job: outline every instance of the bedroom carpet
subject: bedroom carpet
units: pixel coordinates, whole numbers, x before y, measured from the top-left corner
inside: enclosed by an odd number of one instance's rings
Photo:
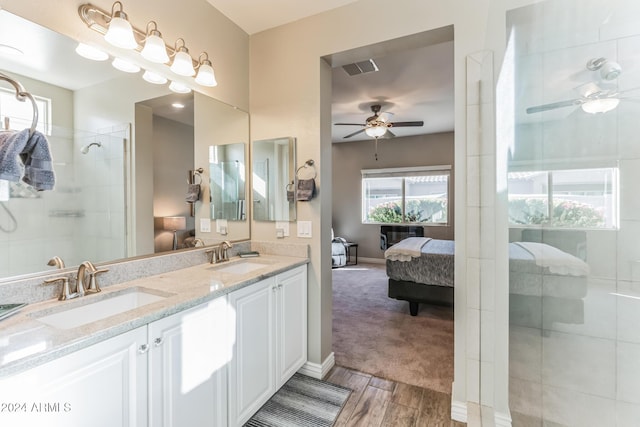
[[[387,379],[450,394],[453,377],[454,331],[452,307],[433,306],[422,304],[417,317],[410,316],[407,302],[392,299],[387,296],[387,278],[384,264],[361,264],[332,270],[333,274],[333,349],[337,365],[353,369]]]
[[[340,411],[351,394],[351,389],[316,379],[297,373],[267,402],[261,408],[243,427],[329,427],[333,425]]]

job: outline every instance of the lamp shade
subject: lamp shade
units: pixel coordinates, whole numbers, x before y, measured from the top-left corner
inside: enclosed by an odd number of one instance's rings
[[[368,127],[365,129],[365,133],[369,136],[375,138],[380,137],[385,134],[387,130],[387,126],[371,126],[373,127]]]
[[[129,73],[136,73],[140,71],[140,67],[134,64],[120,58],[115,58],[112,63],[113,67],[121,71]]]
[[[215,76],[214,71],[209,61],[206,61],[201,64],[199,68],[198,73],[195,79],[196,83],[205,86],[212,87],[217,86],[217,82]]]
[[[190,93],[191,89],[185,85],[181,83],[173,81],[169,84],[169,89],[174,92],[179,93]]]
[[[163,76],[148,70],[146,70],[143,74],[143,79],[148,82],[154,84],[163,84],[167,83],[168,79],[167,78]]]
[[[616,108],[620,101],[618,98],[603,98],[601,99],[596,99],[588,101],[582,104],[581,107],[585,112],[592,114],[600,113],[604,113],[612,110]]]
[[[141,55],[146,59],[152,62],[157,63],[169,63],[169,58],[164,41],[161,37],[159,32],[154,30],[147,36],[146,41],[142,50]]]
[[[99,61],[103,61],[108,59],[109,55],[105,52],[99,49],[89,45],[83,43],[79,43],[75,50],[77,54],[85,58],[92,60]]]
[[[171,231],[182,230],[186,229],[186,217],[178,216],[173,217],[163,217],[163,229]]]
[[[172,64],[170,68],[173,72],[179,75],[184,76],[194,76],[196,72],[193,66],[192,58],[189,54],[187,48],[181,47],[176,53]]]
[[[104,37],[106,41],[115,46],[126,49],[135,49],[138,45],[135,39],[131,25],[128,21],[125,13],[121,11],[115,11],[110,21],[108,30]]]

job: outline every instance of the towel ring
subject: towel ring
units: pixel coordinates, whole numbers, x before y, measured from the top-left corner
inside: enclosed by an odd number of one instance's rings
[[[39,114],[36,102],[32,95],[24,89],[24,87],[17,81],[2,73],[0,73],[0,80],[6,81],[13,86],[16,92],[16,100],[23,102],[27,99],[31,101],[33,108],[33,117],[32,124],[30,128],[30,135],[33,135],[36,129],[38,121]]]
[[[309,167],[314,169],[313,170],[314,174],[313,177],[305,178],[308,179],[315,179],[317,176],[317,171],[315,167],[315,163],[313,159],[309,159],[301,166],[296,170],[296,178],[300,179],[299,174],[300,170],[305,169]]]

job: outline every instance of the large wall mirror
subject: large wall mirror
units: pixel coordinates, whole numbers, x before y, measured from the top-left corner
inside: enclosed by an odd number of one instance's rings
[[[285,137],[265,140],[253,141],[252,151],[253,155],[252,181],[253,195],[253,218],[257,221],[295,221],[296,217],[295,187],[296,153],[295,138]]]
[[[186,218],[184,230],[179,230],[181,244],[191,234],[209,244],[224,240],[244,240],[250,237],[249,221],[234,221],[224,236],[211,232],[200,232],[201,220],[212,221],[209,203],[209,146],[249,143],[249,114],[197,92],[186,95],[173,94],[165,85],[150,84],[142,79],[142,73],[128,74],[114,69],[109,61],[99,62],[84,59],[74,52],[78,42],[0,9],[0,43],[15,47],[23,52],[17,55],[0,54],[0,71],[16,79],[39,100],[41,107],[39,129],[47,134],[52,153],[57,185],[53,191],[36,192],[21,183],[10,183],[9,196],[0,201],[0,282],[27,274],[49,272],[56,267],[47,264],[55,256],[61,257],[70,268],[85,260],[103,262],[150,254],[172,248],[158,246],[158,240],[172,241],[173,230],[157,230],[158,218],[177,216]],[[202,167],[202,192],[193,217],[185,200],[188,189],[188,171]],[[20,130],[26,126],[17,109],[0,111],[0,125],[7,115],[11,129]],[[173,114],[171,103],[181,102],[192,117],[185,122]],[[0,81],[0,96],[4,100],[15,100],[13,87]],[[176,157],[153,146],[162,134],[164,147],[181,155],[181,166],[175,166]],[[18,103],[25,114],[31,115],[30,103]]]

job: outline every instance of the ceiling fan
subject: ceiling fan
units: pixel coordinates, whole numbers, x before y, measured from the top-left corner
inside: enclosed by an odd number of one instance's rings
[[[361,133],[364,132],[369,136],[375,138],[388,138],[395,137],[395,133],[391,132],[390,128],[395,127],[417,127],[425,125],[423,121],[390,122],[387,116],[388,113],[380,113],[381,109],[381,105],[375,104],[370,106],[373,113],[373,116],[367,118],[364,124],[360,123],[335,123],[335,125],[357,126],[361,126],[364,128],[343,137],[344,139],[349,138]]]
[[[615,109],[618,105],[621,99],[625,99],[622,94],[639,89],[637,88],[630,89],[623,91],[619,91],[615,88],[608,89],[601,87],[593,81],[577,87],[578,92],[581,96],[577,98],[546,104],[530,107],[526,109],[526,113],[530,114],[553,110],[560,108],[575,106],[580,106],[583,111],[591,114],[604,113]],[[605,58],[595,58],[587,62],[586,68],[590,71],[599,71],[601,80],[606,82],[616,79],[621,73],[621,69],[620,65]]]

